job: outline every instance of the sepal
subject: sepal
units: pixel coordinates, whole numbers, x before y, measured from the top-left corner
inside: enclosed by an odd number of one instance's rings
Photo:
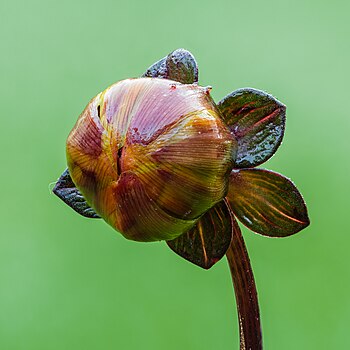
[[[265,92],[251,88],[243,88],[233,92],[227,96],[218,103],[218,107],[223,117],[226,124],[237,140],[238,144],[237,156],[235,162],[235,168],[241,168],[254,167],[263,163],[272,157],[281,143],[284,134],[285,124],[285,117],[286,107],[279,101]]]
[[[165,57],[155,63],[150,67],[147,70],[141,77],[154,77],[167,79],[177,81],[184,84],[192,84],[198,82],[198,66],[196,61],[193,55],[188,51],[184,49],[177,49]]]
[[[233,220],[231,212],[225,201],[223,200],[217,204],[203,215],[197,222],[195,226],[187,232],[175,239],[167,242],[168,246],[177,254],[196,265],[205,269],[209,269],[224,256],[230,244],[232,236],[232,220]]]
[[[230,175],[229,190],[227,197],[233,212],[238,219],[251,230],[260,234],[273,237],[283,237],[291,235],[300,231],[309,225],[309,220],[306,206],[302,196],[294,184],[288,179],[280,174],[271,171],[260,169],[243,169],[239,170],[233,170]]]
[[[56,183],[54,187],[52,192],[60,198],[64,202],[74,210],[78,213],[88,218],[100,218],[95,212],[88,204],[83,196],[75,186],[72,180],[67,168],[60,177]]]

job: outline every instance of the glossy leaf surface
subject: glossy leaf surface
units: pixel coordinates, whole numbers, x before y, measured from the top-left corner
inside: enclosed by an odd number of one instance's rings
[[[225,202],[226,201],[221,201],[203,215],[192,229],[175,239],[167,242],[170,248],[176,253],[187,260],[205,269],[209,269],[211,267],[224,256],[231,241],[232,234],[231,215],[230,211]]]
[[[282,237],[291,235],[301,230],[310,224],[305,203],[300,193],[293,183],[285,177],[277,173],[271,171],[260,169],[242,169],[232,171],[230,177],[229,191],[227,197],[234,213],[240,220],[244,224],[253,231],[267,236],[278,237]]]
[[[75,186],[70,176],[68,169],[66,169],[60,177],[56,183],[55,188],[54,186],[53,193],[56,195],[75,211],[83,216],[90,218],[100,218],[88,204],[83,196]]]
[[[228,127],[238,141],[238,151],[235,163],[235,168],[239,168],[254,167],[268,160],[274,154],[281,142],[283,137],[285,125],[285,115],[286,107],[280,102],[272,96],[262,91],[250,88],[244,88],[235,91],[227,96],[218,103],[218,107],[221,112]]]
[[[171,53],[167,56],[153,64],[143,75],[143,77],[155,77],[168,79],[180,82],[184,84],[190,84],[198,82],[198,68],[197,63],[193,55],[188,51],[184,49],[177,49]]]

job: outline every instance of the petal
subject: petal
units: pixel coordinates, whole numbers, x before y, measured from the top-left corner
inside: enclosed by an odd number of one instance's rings
[[[211,267],[225,255],[231,241],[232,233],[232,226],[231,222],[232,216],[230,211],[225,201],[221,201],[203,215],[192,229],[175,239],[167,242],[168,246],[176,253],[185,259],[205,269],[209,269]]]
[[[112,183],[105,191],[100,193],[100,202],[106,202],[102,207],[106,209],[112,209],[102,215],[110,225],[120,232],[128,239],[139,241],[150,241],[174,239],[191,228],[195,224],[195,220],[181,220],[170,215],[159,207],[148,194],[144,185],[137,176],[131,172],[123,172],[118,181],[119,182]]]
[[[230,135],[223,123],[212,114],[206,111],[202,111],[195,114],[189,114],[166,130],[145,148],[143,145],[133,145],[127,148],[125,159],[138,159],[136,166],[133,170],[147,186],[147,191],[160,207],[175,216],[184,219],[196,219],[226,196],[228,185],[228,176],[232,168],[231,154],[235,146],[230,139]],[[141,160],[140,154],[144,150],[148,151]]]
[[[193,55],[188,51],[184,49],[178,49],[169,54],[166,60],[167,73],[167,78],[173,80],[186,84],[198,83],[198,66],[196,61]]]
[[[168,79],[180,82],[184,84],[190,84],[198,82],[198,68],[197,63],[193,55],[188,51],[184,49],[177,49],[171,53],[167,56],[153,64],[141,77],[155,77]]]
[[[230,177],[229,191],[227,197],[234,213],[240,220],[244,224],[253,231],[265,235],[275,237],[282,237],[291,235],[301,230],[309,225],[309,220],[306,206],[301,194],[292,182],[285,177],[277,173],[271,171],[260,169],[243,169],[232,171]]]
[[[218,107],[222,114],[227,125],[238,141],[238,150],[235,168],[254,167],[268,160],[275,152],[281,143],[283,137],[285,126],[285,115],[286,107],[280,102],[272,96],[262,91],[250,88],[244,88],[235,91],[228,95],[218,103]]]
[[[100,218],[88,204],[83,196],[75,186],[70,176],[68,169],[66,169],[60,177],[56,183],[55,187],[53,189],[53,193],[56,195],[75,211],[83,216],[90,218]]]

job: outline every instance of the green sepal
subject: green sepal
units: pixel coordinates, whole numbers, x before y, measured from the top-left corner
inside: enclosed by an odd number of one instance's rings
[[[75,186],[72,180],[67,168],[60,177],[56,183],[54,187],[52,192],[60,198],[64,202],[74,210],[78,213],[85,217],[90,218],[100,218],[95,212],[88,204],[83,196]]]
[[[230,176],[229,189],[227,196],[234,215],[245,225],[254,232],[271,237],[283,237],[291,235],[300,231],[309,225],[309,220],[306,206],[302,196],[294,184],[288,179],[280,174],[268,170],[258,169],[241,169],[232,171]]]
[[[284,134],[286,106],[272,96],[262,91],[251,88],[242,88],[231,93],[224,98],[218,103],[218,107],[223,117],[226,124],[237,140],[238,144],[238,150],[234,168],[245,168],[254,167],[265,162],[274,154],[281,143]]]
[[[203,215],[192,229],[173,240],[167,242],[168,246],[177,254],[196,265],[205,269],[209,269],[224,256],[230,244],[232,236],[232,214],[224,199],[217,204]]]
[[[184,84],[192,84],[198,82],[198,66],[196,61],[193,55],[188,51],[184,49],[177,49],[165,57],[155,63],[150,67],[147,70],[141,77],[154,77],[168,79],[172,80],[177,81]]]

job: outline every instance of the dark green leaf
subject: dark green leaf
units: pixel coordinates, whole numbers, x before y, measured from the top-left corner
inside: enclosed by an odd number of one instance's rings
[[[53,189],[53,193],[56,195],[69,206],[77,212],[83,216],[90,218],[100,218],[94,211],[87,203],[85,199],[79,191],[75,186],[70,176],[68,169],[66,169],[60,177],[56,183],[55,187]]]
[[[173,80],[178,81],[185,84],[190,84],[198,82],[198,68],[197,63],[193,55],[188,51],[183,49],[179,49],[169,54],[166,60],[167,73],[167,78]]]
[[[143,77],[161,78],[165,78],[166,76],[166,67],[165,63],[167,58],[167,56],[152,64],[142,76]]]
[[[275,152],[281,143],[283,137],[285,126],[285,115],[286,107],[280,102],[272,96],[262,91],[250,88],[245,88],[234,91],[218,103],[218,107],[222,114],[226,123],[238,142],[238,151],[235,163],[235,168],[254,167],[268,160]]]
[[[184,49],[177,49],[165,57],[153,64],[143,75],[143,77],[155,77],[168,79],[180,82],[184,84],[190,84],[198,82],[198,67],[195,59],[193,55],[188,51]]]
[[[285,177],[277,173],[271,171],[260,169],[243,169],[232,171],[230,177],[229,191],[227,196],[233,212],[243,224],[253,231],[267,236],[278,237],[288,236],[298,232],[309,225],[309,220],[305,203],[300,193],[293,183]]]
[[[192,229],[175,239],[167,242],[170,248],[176,253],[187,260],[205,269],[209,269],[211,267],[225,255],[231,240],[232,230],[231,220],[232,216],[230,210],[225,201],[221,201],[203,215]]]

